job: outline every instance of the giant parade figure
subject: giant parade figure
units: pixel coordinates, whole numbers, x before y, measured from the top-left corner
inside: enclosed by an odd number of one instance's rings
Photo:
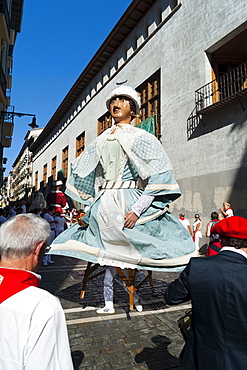
[[[113,279],[115,267],[123,269],[155,270],[164,271],[180,271],[189,261],[190,257],[197,255],[191,236],[178,219],[169,212],[169,204],[181,195],[179,187],[172,174],[172,167],[169,159],[160,142],[151,134],[142,129],[131,126],[131,121],[140,111],[141,102],[140,97],[136,90],[126,85],[119,85],[109,96],[106,101],[106,105],[114,121],[114,125],[98,136],[72,164],[72,174],[66,185],[66,194],[73,199],[90,207],[83,219],[89,225],[85,227],[75,224],[61,234],[54,240],[50,253],[69,256],[81,259],[101,265],[112,266],[108,271]],[[105,300],[108,300],[105,293]]]

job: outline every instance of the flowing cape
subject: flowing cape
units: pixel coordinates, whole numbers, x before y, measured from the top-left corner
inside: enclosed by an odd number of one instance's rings
[[[91,206],[83,220],[89,224],[84,228],[76,224],[58,236],[53,243],[51,253],[65,255],[82,259],[90,262],[122,267],[168,271],[177,271],[187,264],[191,256],[196,256],[195,246],[188,231],[184,228],[180,221],[169,212],[169,204],[181,195],[179,187],[172,175],[172,167],[168,157],[159,141],[152,135],[141,129],[136,128],[129,125],[123,124],[112,127],[104,132],[88,146],[86,150],[73,162],[71,176],[67,182],[66,194],[75,200]],[[105,181],[101,158],[102,148],[113,131],[127,158],[123,172],[119,181]],[[124,228],[124,216],[143,193],[154,196],[154,200],[149,208],[141,215],[133,229]],[[99,187],[103,188],[100,192],[95,191]]]

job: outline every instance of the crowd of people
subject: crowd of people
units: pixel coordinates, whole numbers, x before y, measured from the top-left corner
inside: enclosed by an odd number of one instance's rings
[[[17,215],[30,213],[40,217],[44,219],[49,223],[50,227],[50,237],[47,246],[49,247],[57,236],[75,223],[82,225],[86,225],[82,219],[85,213],[82,209],[78,210],[74,208],[71,210],[67,209],[63,210],[59,207],[54,206],[56,205],[51,205],[47,208],[38,208],[30,209],[30,205],[29,205],[24,201],[16,202],[12,202],[10,205],[0,209],[0,226],[8,220]],[[52,264],[55,262],[51,259],[51,255],[45,255],[43,261],[43,266],[47,266],[48,264]]]
[[[76,207],[71,210],[67,209],[62,209],[60,205],[50,205],[49,207],[39,208],[34,208],[23,200],[19,201],[10,203],[10,205],[0,209],[0,226],[9,219],[15,215],[27,213],[32,213],[45,219],[50,225],[50,238],[47,245],[50,246],[55,238],[65,230],[77,222],[81,226],[85,226],[85,221],[83,221],[83,216],[85,215],[85,211],[81,209],[77,211]],[[210,220],[207,224],[205,234],[209,239],[206,254],[208,256],[219,253],[221,246],[219,238],[219,235],[211,233],[211,229],[218,221],[234,216],[230,202],[224,202],[222,208],[220,208],[218,212],[215,211],[210,214]],[[200,246],[199,243],[202,236],[202,223],[199,213],[195,214],[195,219],[191,226],[183,211],[179,215],[179,220],[191,235],[192,239],[195,243],[199,255]],[[44,267],[55,262],[51,260],[51,255],[45,255],[43,263]],[[46,202],[42,204],[48,205]],[[39,193],[37,197],[40,197]]]
[[[219,253],[221,246],[218,234],[212,234],[211,229],[216,223],[222,220],[233,216],[233,210],[229,202],[224,202],[223,207],[219,209],[219,213],[215,211],[211,213],[211,220],[207,223],[206,227],[206,231],[205,235],[209,238],[209,241],[206,254],[208,256],[213,255]],[[195,214],[195,219],[191,227],[189,220],[185,218],[185,213],[181,212],[179,215],[179,220],[190,233],[198,251],[198,255],[200,255],[199,251],[200,247],[199,242],[202,237],[202,222],[199,214]]]

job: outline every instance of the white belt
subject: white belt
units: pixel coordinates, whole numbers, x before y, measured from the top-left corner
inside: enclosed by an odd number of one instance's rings
[[[138,188],[138,181],[105,181],[103,185],[102,184],[102,189],[118,189],[129,188],[133,189],[134,188]]]

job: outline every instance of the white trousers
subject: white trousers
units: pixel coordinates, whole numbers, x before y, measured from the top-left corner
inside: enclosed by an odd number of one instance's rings
[[[105,271],[104,284],[104,296],[105,304],[109,306],[113,306],[113,280],[117,273],[115,267],[108,266]],[[120,284],[127,293],[129,293],[129,292],[125,284],[122,280],[123,279],[117,279],[116,281]],[[139,294],[136,292],[134,295],[134,303],[138,303],[139,301]],[[126,277],[128,277],[128,271],[127,269],[123,269],[123,271]]]

